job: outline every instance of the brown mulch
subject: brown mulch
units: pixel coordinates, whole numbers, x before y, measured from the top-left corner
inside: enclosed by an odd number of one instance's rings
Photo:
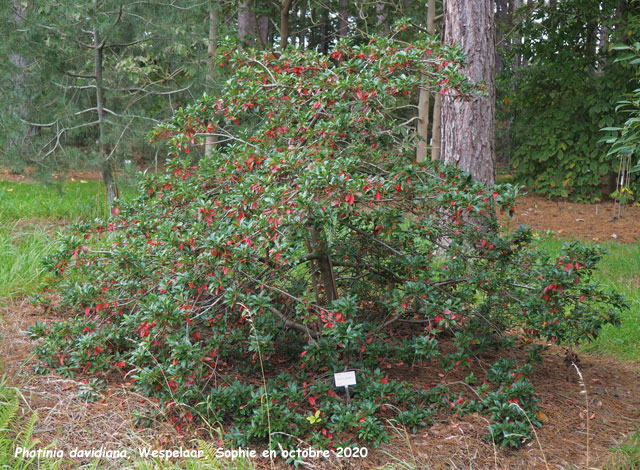
[[[50,175],[53,180],[68,180],[72,181],[79,180],[96,180],[101,179],[101,173],[97,170],[87,170],[70,169],[60,173],[54,173]],[[15,173],[9,168],[4,166],[0,166],[0,180],[15,182],[32,182],[37,181],[35,168],[29,167],[25,168],[23,173]]]
[[[601,242],[614,239],[626,243],[637,242],[640,236],[640,207],[627,205],[622,208],[622,218],[614,217],[614,201],[608,201],[597,204],[578,203],[565,200],[553,201],[534,194],[529,194],[518,198],[513,217],[509,220],[504,218],[504,223],[511,227],[516,227],[520,224],[530,226],[533,230],[545,232],[548,230],[562,236],[581,239],[589,241]]]
[[[68,378],[55,373],[41,375],[34,373],[33,343],[25,337],[26,330],[37,321],[54,320],[44,315],[41,309],[24,302],[0,305],[0,374],[6,374],[8,384],[18,388],[22,411],[28,414],[37,413],[38,421],[33,434],[44,444],[54,444],[56,449],[64,449],[66,454],[75,447],[87,450],[101,448],[116,450],[149,446],[162,449],[175,440],[175,431],[167,423],[157,422],[150,428],[142,429],[135,427],[132,417],[134,413],[159,406],[154,402],[128,389],[125,384],[112,381],[101,393],[103,398],[93,403],[88,402],[80,396],[87,388],[86,383],[89,376],[78,375]],[[77,468],[78,464],[89,462],[80,460],[65,468]]]
[[[566,364],[566,350],[552,346],[543,356],[545,361],[535,367],[533,382],[540,403],[541,419],[547,423],[541,428],[536,428],[539,443],[535,439],[518,450],[502,450],[485,439],[488,423],[486,417],[477,415],[458,417],[447,414],[438,415],[435,424],[412,435],[396,425],[392,442],[377,449],[370,447],[367,459],[312,460],[312,468],[373,469],[401,460],[420,469],[463,469],[473,465],[473,469],[558,469],[581,468],[591,467],[601,468],[611,456],[611,448],[624,442],[629,433],[640,425],[640,372],[636,366],[597,356],[581,356],[578,365],[584,381],[584,388],[574,367]],[[208,432],[195,429],[185,437],[180,437],[172,427],[160,421],[145,429],[137,428],[132,419],[132,413],[158,404],[130,390],[123,382],[111,381],[98,402],[90,404],[79,397],[85,377],[64,378],[57,374],[34,375],[32,361],[33,344],[23,336],[29,325],[47,319],[42,310],[22,302],[1,308],[0,355],[9,383],[19,387],[23,409],[39,413],[35,435],[46,443],[56,443],[58,449],[93,449],[103,446],[107,449],[135,448],[148,445],[160,449],[177,447],[196,448],[194,436],[204,437]],[[438,364],[411,367],[401,363],[385,364],[389,377],[409,380],[417,386],[429,386],[442,383],[471,400],[474,394],[461,382],[468,371],[451,371],[444,375]],[[472,367],[480,378],[499,355],[475,358]],[[522,360],[526,357],[525,349],[517,347],[500,352],[501,356]],[[271,468],[267,459],[254,462],[258,468]],[[99,468],[118,468],[117,462],[112,461]],[[276,460],[276,468],[286,468],[282,460]],[[219,445],[214,436],[212,445]],[[588,399],[589,414],[585,413]]]

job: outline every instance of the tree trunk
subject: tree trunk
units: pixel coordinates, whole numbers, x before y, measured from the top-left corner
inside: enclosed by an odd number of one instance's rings
[[[433,116],[432,131],[432,152],[431,156],[432,160],[440,160],[441,156],[441,110],[442,98],[440,93],[436,93],[434,100]]]
[[[430,101],[430,91],[425,88],[421,88],[419,96],[417,132],[419,139],[416,152],[416,161],[421,162],[427,159],[428,148],[428,131],[429,123]],[[429,0],[427,10],[427,31],[431,34],[435,34],[435,0]]]
[[[309,229],[311,246],[316,256],[316,260],[321,277],[325,296],[326,303],[329,304],[338,298],[337,286],[336,285],[332,262],[328,252],[328,245],[323,233],[323,232],[310,227]]]
[[[339,0],[338,25],[338,36],[341,38],[347,38],[349,31],[348,21],[349,15],[349,6],[347,0]]]
[[[305,7],[302,7],[299,11],[299,32],[298,39],[300,48],[303,49],[305,48],[306,36],[305,38],[306,16],[307,11]]]
[[[118,189],[112,173],[110,157],[106,152],[104,125],[104,111],[103,82],[102,78],[103,72],[103,58],[104,44],[101,39],[96,19],[93,27],[94,51],[94,77],[96,85],[96,110],[98,118],[98,146],[102,161],[101,165],[102,169],[102,175],[106,193],[106,198],[109,214],[114,201],[118,196]],[[98,9],[97,0],[93,0],[94,13],[97,15]]]
[[[208,86],[212,88],[215,77],[215,57],[217,53],[218,31],[219,26],[218,7],[214,1],[209,0],[209,31],[208,46],[207,65],[208,65],[206,77]],[[207,136],[205,144],[205,155],[210,155],[216,143],[216,136]]]
[[[325,9],[322,16],[322,22],[320,28],[320,38],[321,52],[326,55],[329,49],[329,12]]]
[[[288,44],[289,32],[289,14],[292,2],[292,0],[281,0],[280,11],[280,50],[284,50]]]
[[[265,15],[259,17],[258,24],[258,33],[257,35],[259,39],[261,47],[265,49],[270,49],[273,44],[272,42],[271,25],[270,18]]]
[[[471,174],[474,179],[491,184],[495,183],[495,137],[494,133],[495,83],[495,46],[494,7],[493,0],[446,0],[444,4],[444,17],[445,25],[444,42],[447,44],[455,42],[460,43],[467,56],[468,65],[463,72],[474,82],[485,81],[487,96],[476,97],[467,102],[456,99],[450,95],[443,97],[442,112],[442,152],[444,160]]]
[[[389,32],[389,25],[387,19],[386,4],[384,0],[378,0],[376,4],[376,32],[381,36],[387,36]]]
[[[418,107],[418,119],[417,126],[418,142],[416,152],[416,161],[421,162],[425,161],[428,153],[428,133],[430,104],[430,92],[426,87],[420,89]]]
[[[256,25],[255,16],[250,7],[250,0],[242,0],[239,6],[238,13],[238,33],[241,41],[241,45],[252,46],[256,44]]]
[[[515,18],[515,14],[518,9],[522,6],[522,0],[510,0],[510,16],[511,26],[513,26]],[[519,67],[523,65],[523,59],[521,55],[515,56],[515,63],[513,64],[514,68]],[[510,40],[510,44],[519,44],[522,42],[522,38],[518,36],[512,36]]]

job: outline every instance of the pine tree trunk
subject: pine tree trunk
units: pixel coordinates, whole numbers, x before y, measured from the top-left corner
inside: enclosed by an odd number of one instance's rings
[[[419,139],[416,152],[416,161],[421,162],[427,159],[428,148],[428,131],[429,123],[430,101],[430,91],[425,88],[421,88],[419,96],[417,133]],[[429,0],[427,10],[427,31],[431,34],[435,34],[435,0]]]
[[[206,77],[208,86],[212,88],[215,77],[215,57],[217,53],[217,49],[219,21],[218,8],[213,0],[209,0],[209,33],[208,44],[207,65],[208,65]],[[205,155],[210,155],[216,143],[216,136],[207,136],[205,144]]]
[[[253,46],[256,42],[256,26],[255,15],[250,8],[250,0],[242,0],[238,9],[238,33],[242,44],[248,46]]]
[[[103,59],[104,43],[101,39],[97,23],[95,23],[93,30],[94,43],[93,47],[94,51],[94,76],[96,87],[96,110],[98,118],[98,144],[99,150],[102,160],[101,166],[104,185],[105,185],[106,197],[109,213],[114,201],[118,196],[118,189],[112,174],[110,157],[107,153],[105,142],[104,121],[103,75]],[[94,11],[97,17],[98,6],[97,0],[93,0]]]
[[[288,44],[289,32],[289,14],[292,2],[292,0],[281,0],[280,11],[280,50],[284,50]]]
[[[444,18],[445,24],[444,43],[458,42],[467,55],[468,65],[463,72],[474,82],[485,81],[487,95],[464,101],[456,99],[450,94],[443,97],[442,110],[442,153],[444,161],[452,164],[471,174],[476,180],[493,184],[495,180],[495,137],[494,133],[495,83],[495,46],[494,7],[493,0],[446,0],[444,4]]]

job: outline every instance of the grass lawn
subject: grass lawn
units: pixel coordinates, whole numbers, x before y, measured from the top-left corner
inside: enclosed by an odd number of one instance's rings
[[[0,299],[9,299],[27,295],[35,291],[43,275],[40,261],[56,249],[56,233],[65,225],[81,219],[91,219],[105,214],[106,208],[102,182],[94,181],[81,182],[77,181],[50,184],[31,182],[18,182],[0,181]],[[125,198],[132,194],[132,188],[124,188]]]

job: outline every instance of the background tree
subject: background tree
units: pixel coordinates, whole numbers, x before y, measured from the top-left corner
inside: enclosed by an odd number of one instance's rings
[[[636,2],[621,0],[590,2],[565,0],[558,2],[524,4],[520,13],[513,21],[512,33],[521,40],[505,39],[502,50],[505,62],[500,79],[499,120],[509,126],[499,133],[503,161],[510,160],[520,181],[539,192],[551,196],[570,196],[582,199],[603,198],[602,188],[617,169],[617,160],[607,156],[607,147],[600,129],[620,124],[625,117],[615,112],[616,102],[633,87],[634,70],[615,60],[617,53],[612,49],[615,44],[633,42],[640,29],[640,5]]]
[[[13,151],[28,163],[49,167],[53,164],[70,164],[65,157],[78,152],[74,148],[89,148],[90,160],[101,170],[109,204],[118,195],[113,170],[119,166],[117,160],[131,159],[131,153],[146,150],[142,138],[151,126],[181,103],[210,86],[204,80],[208,68],[206,58],[208,25],[205,21],[196,29],[184,19],[196,12],[208,12],[201,3],[185,1],[157,5],[152,3],[103,1],[73,3],[53,1],[25,7],[20,18],[3,16],[4,24],[21,24],[9,42],[28,64],[21,79],[21,117],[24,128],[30,129],[30,153]]]
[[[496,174],[495,157],[494,103],[495,97],[495,49],[494,4],[492,0],[481,0],[470,2],[463,0],[444,0],[444,43],[459,42],[466,55],[468,64],[464,71],[472,81],[485,83],[486,96],[472,98],[468,101],[455,100],[451,95],[442,97],[442,130],[441,143],[443,160],[469,172],[477,180],[489,183],[494,183]]]

